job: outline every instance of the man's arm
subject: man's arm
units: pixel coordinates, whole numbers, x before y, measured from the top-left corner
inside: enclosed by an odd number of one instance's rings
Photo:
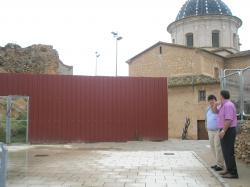
[[[226,119],[224,123],[224,127],[223,128],[219,133],[219,137],[222,139],[224,136],[226,132],[230,126],[232,121],[227,119]]]

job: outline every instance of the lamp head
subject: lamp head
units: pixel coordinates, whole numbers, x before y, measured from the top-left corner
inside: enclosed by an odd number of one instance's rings
[[[115,37],[119,34],[116,32],[111,32],[111,35],[112,33],[114,37]]]
[[[121,36],[116,39],[119,40],[123,39]]]
[[[95,53],[97,58],[101,55],[96,51]]]

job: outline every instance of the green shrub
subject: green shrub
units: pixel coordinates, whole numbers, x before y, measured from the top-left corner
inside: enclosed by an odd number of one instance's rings
[[[27,124],[26,126],[26,121],[15,121],[17,122],[13,122],[11,125],[11,142],[25,142],[26,138],[26,130]]]
[[[5,142],[5,125],[3,125],[2,121],[0,124],[0,142]]]
[[[11,124],[11,141],[12,143],[17,142],[25,142],[26,140],[26,130],[27,124],[26,126],[26,121],[13,121]],[[5,126],[6,126],[5,123],[7,122],[3,121],[5,122],[1,122],[0,131],[0,142],[5,142],[6,135],[5,130],[6,129]]]

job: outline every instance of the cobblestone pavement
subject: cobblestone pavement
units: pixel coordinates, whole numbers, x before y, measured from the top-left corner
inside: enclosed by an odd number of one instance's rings
[[[209,149],[207,146],[208,141],[190,141],[170,140],[162,142],[150,142],[146,141],[119,143],[100,143],[78,144],[56,145],[39,145],[9,146],[8,185],[10,187],[14,186],[31,187],[82,186],[87,187],[91,186],[102,187],[163,187],[217,187],[225,185],[204,164],[193,150],[200,154]]]

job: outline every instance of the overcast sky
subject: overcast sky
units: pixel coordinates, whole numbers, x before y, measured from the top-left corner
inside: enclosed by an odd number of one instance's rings
[[[74,74],[83,75],[95,75],[95,50],[101,54],[98,60],[98,75],[106,75],[111,76],[115,75],[115,40],[110,32],[114,31],[124,38],[118,42],[118,75],[128,75],[128,67],[126,61],[142,51],[160,41],[167,42],[171,42],[170,35],[166,30],[167,25],[174,21],[179,11],[186,0],[0,0],[0,16],[1,20],[0,39],[0,46],[4,46],[8,43],[16,43],[22,47],[26,47],[33,44],[41,44],[52,45],[58,51],[60,59],[66,64],[74,66]],[[249,1],[245,0],[224,0],[231,10],[234,15],[242,19],[243,25],[239,31],[240,38],[242,45],[240,50],[246,50],[250,49],[250,22]]]

